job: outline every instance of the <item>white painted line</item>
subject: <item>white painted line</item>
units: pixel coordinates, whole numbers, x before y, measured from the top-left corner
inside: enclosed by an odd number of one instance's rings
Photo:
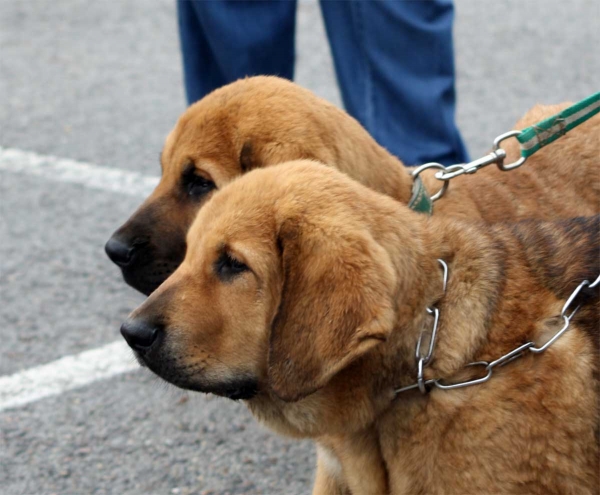
[[[99,348],[86,351],[76,355],[67,356],[47,364],[25,370],[12,375],[0,376],[0,412],[7,409],[19,407],[44,398],[60,394],[69,390],[84,386],[96,381],[109,378],[136,369],[140,367],[133,356],[132,352],[124,341],[117,341]]]
[[[139,368],[138,364],[124,341],[118,341],[105,346],[62,358],[50,363],[18,372],[12,375],[0,376],[0,412],[7,409],[20,407],[41,399],[52,396]],[[39,177],[52,181],[76,184],[92,189],[143,197],[148,195],[158,183],[158,178],[112,168],[101,167],[86,163],[9,148],[0,148],[0,171],[5,171]]]
[[[0,148],[0,170],[41,177],[53,181],[77,184],[93,189],[143,197],[148,195],[154,188],[158,182],[158,177],[150,177],[137,173],[114,168],[102,167],[72,160],[43,155],[11,148]]]

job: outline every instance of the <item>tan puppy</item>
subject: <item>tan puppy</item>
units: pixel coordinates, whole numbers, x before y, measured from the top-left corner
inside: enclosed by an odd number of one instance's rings
[[[133,215],[112,237],[106,245],[107,254],[121,267],[126,282],[148,295],[172,273],[184,257],[186,233],[197,212],[212,194],[234,178],[250,170],[297,159],[315,159],[338,169],[367,186],[407,204],[411,196],[412,180],[409,169],[375,142],[357,121],[341,110],[289,81],[273,77],[255,77],[236,82],[215,91],[186,110],[166,140],[161,158],[162,176],[158,187]],[[490,166],[474,175],[453,180],[448,192],[435,206],[436,215],[449,215],[495,222],[528,218],[552,219],[594,214],[600,212],[600,151],[598,145],[600,130],[599,115],[534,155],[522,168],[507,173]],[[555,114],[566,105],[533,108],[515,127],[521,129]],[[513,163],[519,155],[516,139],[503,142],[508,154],[507,163]],[[425,183],[430,194],[437,192],[442,184],[433,177],[434,171],[424,173]]]
[[[426,307],[438,307],[442,316],[432,361],[426,368],[425,377],[451,383],[481,376],[481,367],[466,367],[473,361],[493,361],[528,341],[543,345],[559,328],[557,318],[565,301],[583,279],[593,280],[599,275],[599,218],[569,220],[558,223],[531,221],[493,226],[421,215],[325,166],[305,161],[258,170],[236,180],[213,197],[200,212],[189,233],[187,257],[174,274],[133,313],[121,330],[143,364],[165,379],[184,388],[245,400],[257,418],[282,434],[318,439],[319,460],[314,494],[368,494],[595,493],[598,489],[598,290],[582,291],[575,303],[581,305],[567,332],[542,354],[529,353],[494,372],[489,382],[456,390],[409,391],[398,395],[396,389],[416,382],[415,345],[422,331],[432,328]],[[438,258],[449,265],[448,287],[444,293]]]

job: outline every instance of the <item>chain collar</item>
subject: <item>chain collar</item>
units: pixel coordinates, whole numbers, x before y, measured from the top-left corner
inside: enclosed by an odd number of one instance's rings
[[[600,275],[592,282],[585,280],[579,284],[566,301],[559,316],[563,319],[563,326],[546,342],[538,347],[534,342],[530,341],[516,348],[492,362],[480,361],[469,363],[464,367],[482,367],[484,375],[480,377],[454,383],[444,383],[439,379],[425,380],[423,375],[425,366],[431,361],[438,329],[439,317],[439,309],[427,307],[426,311],[434,316],[434,321],[428,350],[426,355],[421,354],[421,342],[426,331],[422,331],[417,342],[415,354],[417,361],[417,383],[393,390],[396,395],[406,391],[418,388],[422,394],[426,394],[434,386],[443,390],[462,388],[486,382],[492,377],[494,368],[503,366],[525,355],[527,350],[535,354],[542,353],[567,331],[574,316],[580,308],[581,303],[572,308],[581,291],[586,287],[593,289],[600,285]],[[444,294],[446,289],[448,274],[447,264],[443,260],[438,259],[444,270],[443,280]]]
[[[439,321],[439,309],[434,306],[432,307],[426,307],[426,312],[434,317],[433,327],[431,332],[427,354],[423,354],[421,348],[423,337],[426,332],[422,331],[417,342],[415,353],[415,357],[417,360],[417,386],[422,393],[426,393],[425,383],[423,374],[424,372],[424,368],[430,361],[433,354]],[[438,261],[442,267],[443,271],[443,291],[445,295],[448,276],[448,267],[444,260],[438,259]]]

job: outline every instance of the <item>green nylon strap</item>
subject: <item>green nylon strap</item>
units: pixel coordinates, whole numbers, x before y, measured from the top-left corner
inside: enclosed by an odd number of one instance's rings
[[[540,149],[554,141],[569,131],[587,120],[600,111],[600,92],[598,92],[564,110],[558,114],[542,121],[537,124],[522,130],[517,139],[521,145],[521,156],[526,158],[532,155]]]
[[[416,176],[413,181],[412,193],[411,198],[408,204],[409,208],[417,212],[424,213],[431,215],[433,211],[433,202],[424,185],[420,177]]]

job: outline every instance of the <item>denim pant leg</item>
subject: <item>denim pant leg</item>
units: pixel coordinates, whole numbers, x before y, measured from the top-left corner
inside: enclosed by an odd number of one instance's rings
[[[452,34],[453,12],[452,0],[405,1],[335,1],[321,0],[321,6],[343,100],[346,108],[373,136],[378,142],[409,165],[435,161],[445,164],[461,163],[469,159],[455,122],[455,85]]]
[[[214,89],[246,76],[263,74],[276,75],[290,79],[293,79],[296,0],[235,1],[231,0],[207,1],[177,0],[179,30],[184,70],[184,79],[188,103],[193,103]]]

